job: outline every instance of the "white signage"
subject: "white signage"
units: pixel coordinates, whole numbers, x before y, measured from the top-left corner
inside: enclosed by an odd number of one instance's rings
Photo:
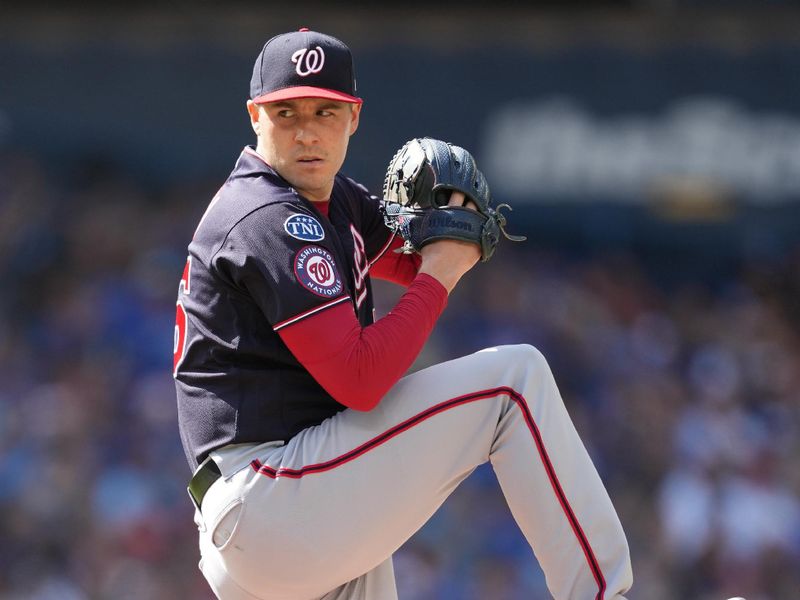
[[[535,201],[551,198],[555,201],[591,201],[600,196],[628,202],[647,202],[654,189],[685,183],[706,185],[729,195],[752,203],[769,204],[800,197],[800,117],[790,114],[749,110],[728,99],[716,97],[690,97],[675,101],[658,114],[593,115],[570,99],[554,98],[541,102],[516,103],[500,107],[487,121],[480,154],[480,162],[496,197]]]

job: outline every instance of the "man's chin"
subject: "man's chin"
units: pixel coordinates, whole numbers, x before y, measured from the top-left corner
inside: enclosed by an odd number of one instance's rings
[[[308,199],[314,201],[320,201],[329,199],[330,193],[332,189],[332,182],[326,186],[316,181],[297,181],[291,184],[296,189],[299,194]]]

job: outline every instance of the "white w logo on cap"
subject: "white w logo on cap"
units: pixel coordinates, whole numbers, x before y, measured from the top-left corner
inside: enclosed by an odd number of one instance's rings
[[[314,49],[308,49],[304,48],[296,51],[291,57],[291,61],[296,64],[296,73],[302,77],[307,76],[311,74],[320,72],[324,66],[325,56],[323,49],[319,46]]]

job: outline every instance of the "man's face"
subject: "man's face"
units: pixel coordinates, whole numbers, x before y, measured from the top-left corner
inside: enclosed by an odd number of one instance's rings
[[[252,125],[258,137],[258,151],[270,165],[302,195],[311,201],[321,201],[329,199],[335,176],[344,162],[350,136],[355,132],[359,122],[360,105],[315,98],[302,98],[256,105],[249,101],[248,106]]]

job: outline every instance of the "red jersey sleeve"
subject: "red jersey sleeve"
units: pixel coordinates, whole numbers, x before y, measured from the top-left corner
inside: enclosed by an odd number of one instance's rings
[[[310,316],[278,330],[280,337],[297,359],[329,394],[341,404],[357,410],[371,410],[408,369],[417,357],[447,302],[447,291],[438,280],[425,273],[416,277],[391,312],[373,324],[362,328],[349,304],[340,304]]]
[[[395,252],[403,245],[404,241],[400,236],[394,235],[386,247],[373,261],[370,265],[370,275],[376,278],[386,280],[403,286],[408,287],[417,275],[422,259],[418,254],[407,254]]]

